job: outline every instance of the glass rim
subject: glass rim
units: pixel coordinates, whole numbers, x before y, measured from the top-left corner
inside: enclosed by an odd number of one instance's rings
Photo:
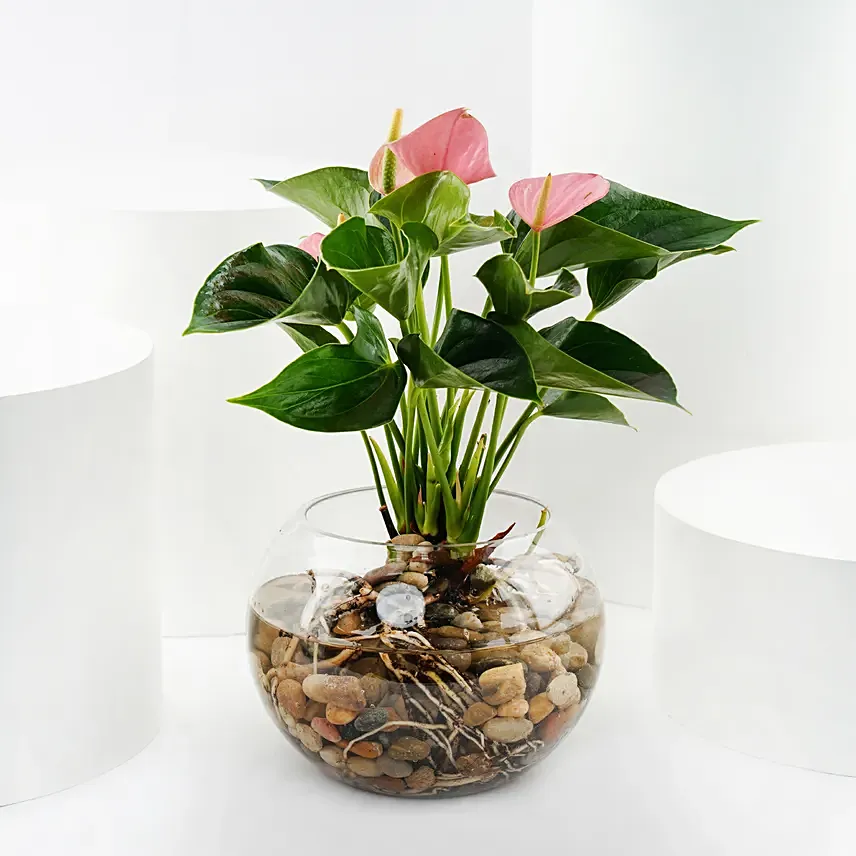
[[[470,542],[445,541],[440,543],[447,544],[456,548],[468,548],[477,549],[511,542],[519,539],[534,538],[544,532],[550,523],[552,515],[550,507],[546,504],[529,495],[507,490],[496,489],[491,496],[503,496],[539,507],[546,516],[543,523],[538,526],[519,532],[513,529],[505,536],[501,538],[496,537]],[[375,492],[375,486],[367,485],[335,491],[313,498],[302,506],[299,513],[302,525],[319,535],[350,543],[389,548],[390,540],[382,541],[354,537],[334,532],[319,526],[309,520],[310,512],[327,501],[355,494]],[[396,549],[415,551],[418,547],[407,545],[394,545]]]

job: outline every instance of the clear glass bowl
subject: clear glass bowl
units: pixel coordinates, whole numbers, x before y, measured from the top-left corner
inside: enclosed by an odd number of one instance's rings
[[[449,796],[482,791],[504,783],[546,756],[577,723],[594,690],[601,662],[603,642],[603,606],[597,587],[586,576],[578,553],[552,550],[552,541],[564,537],[541,502],[499,490],[489,504],[483,530],[509,533],[470,545],[433,544],[413,535],[386,540],[373,488],[362,488],[326,496],[307,504],[279,533],[264,560],[263,581],[250,601],[248,639],[252,669],[262,699],[278,728],[317,768],[349,785],[378,793],[412,797]]]

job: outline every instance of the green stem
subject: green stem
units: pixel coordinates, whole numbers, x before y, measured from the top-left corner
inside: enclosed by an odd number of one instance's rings
[[[492,299],[489,295],[486,299],[481,313],[482,317],[486,317],[491,310],[492,306]]]
[[[467,409],[475,391],[473,390],[464,390],[459,405],[452,428],[452,439],[449,454],[449,468],[446,472],[451,484],[454,479],[456,468],[456,464],[466,416]]]
[[[400,459],[400,452],[398,448],[392,431],[389,424],[385,424],[384,428],[389,454],[400,495],[403,497],[404,493],[404,479]]]
[[[585,318],[584,321],[592,321],[598,315],[598,311],[594,308],[592,308]]]
[[[483,422],[491,395],[490,390],[485,390],[482,397],[471,431],[467,446],[462,459],[460,468],[466,473],[478,440]]]
[[[405,438],[397,423],[393,420],[385,426],[392,434],[399,448],[399,455],[404,455],[406,452],[406,443]],[[402,417],[402,424],[407,425],[407,404],[403,397],[401,401]]]
[[[340,331],[345,339],[346,343],[349,343],[353,340],[354,336],[347,324],[343,322],[336,325],[337,329]]]
[[[379,509],[383,517],[386,528],[391,539],[398,533],[392,522],[386,502],[377,465],[370,440],[366,431],[360,431],[368,455],[372,471],[375,486],[379,502]]]
[[[457,519],[457,510],[451,488],[445,472],[445,466],[432,427],[425,401],[422,396],[417,396],[417,405],[425,437],[434,466],[434,474],[439,482],[443,497],[446,514],[447,528],[456,529]]]
[[[384,478],[392,506],[400,527],[402,519],[402,498],[393,473],[389,463],[380,446],[374,438],[370,438],[373,449]]]
[[[437,296],[435,306],[430,343],[432,347],[438,339],[443,311],[445,309],[446,319],[450,313],[450,294],[450,276],[448,256],[445,255],[441,257],[441,265]]]
[[[538,263],[540,251],[541,237],[540,231],[533,231],[533,242],[532,253],[529,276],[529,287],[534,289],[537,276]]]

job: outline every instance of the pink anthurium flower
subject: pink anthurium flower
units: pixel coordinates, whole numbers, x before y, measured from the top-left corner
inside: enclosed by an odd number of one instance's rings
[[[609,190],[609,182],[600,175],[581,173],[568,173],[543,177],[523,179],[513,184],[509,191],[509,198],[513,209],[534,231],[540,232],[576,214],[592,203],[604,197]]]
[[[378,150],[372,159],[369,169],[369,180],[372,187],[379,193],[383,193],[383,168],[384,156],[387,150],[389,144],[384,143]],[[415,177],[403,164],[401,160],[397,158],[395,165],[395,189],[407,183]]]
[[[489,159],[487,135],[484,126],[464,108],[458,108],[435,117],[408,134],[381,147],[372,162],[377,177],[380,168],[375,163],[382,161],[384,148],[388,147],[396,156],[401,175],[396,174],[396,188],[413,177],[432,172],[444,170],[450,171],[468,185],[496,176]],[[378,189],[379,184],[372,180],[372,186]]]
[[[325,235],[320,232],[316,232],[302,239],[298,245],[298,248],[306,252],[317,260],[319,259],[320,253],[320,244]]]

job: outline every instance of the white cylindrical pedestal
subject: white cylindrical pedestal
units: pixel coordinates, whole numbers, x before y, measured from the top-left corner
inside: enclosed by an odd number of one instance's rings
[[[650,495],[661,473],[694,458],[730,449],[798,440],[853,438],[856,395],[840,383],[841,367],[856,365],[856,339],[849,330],[856,307],[856,290],[845,287],[850,268],[851,199],[855,191],[856,103],[851,91],[856,65],[850,37],[856,26],[856,4],[832,0],[805,3],[723,0],[715,6],[681,0],[599,0],[595,2],[536,0],[533,30],[534,58],[533,149],[536,172],[596,171],[635,189],[726,217],[762,219],[733,238],[734,254],[681,263],[639,288],[597,319],[637,339],[671,372],[691,417],[670,408],[629,404],[626,410],[638,433],[540,420],[533,430],[543,444],[562,446],[562,455],[540,474],[547,483],[536,490],[563,516],[574,520],[608,599],[648,606],[651,592]],[[560,306],[556,314],[584,316],[589,305],[584,297]],[[811,389],[813,404],[795,405],[795,389]],[[795,259],[789,247],[813,247],[812,253]],[[520,473],[532,472],[524,441]]]
[[[40,306],[4,306],[0,314],[0,805],[32,798],[77,784],[122,763],[142,749],[157,732],[160,703],[160,614],[151,550],[152,396],[151,340],[140,331],[67,311],[47,311]]]
[[[695,731],[732,748],[775,761],[828,772],[856,775],[856,639],[853,626],[856,612],[856,444],[810,443],[754,448],[700,459],[668,472],[657,485],[655,521],[654,664],[660,702],[665,712]]]

